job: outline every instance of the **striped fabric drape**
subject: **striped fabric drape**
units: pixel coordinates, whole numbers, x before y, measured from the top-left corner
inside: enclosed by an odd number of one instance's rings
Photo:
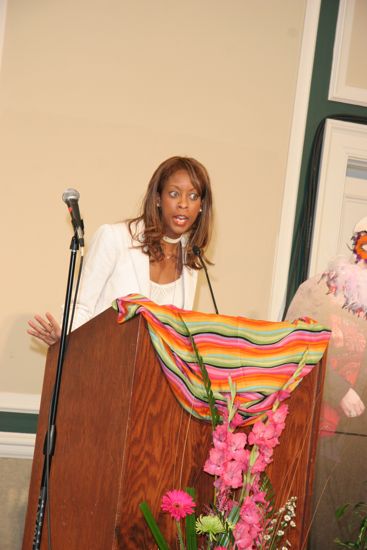
[[[226,407],[226,401],[230,391],[229,378],[235,383],[240,413],[244,420],[243,425],[251,424],[262,414],[270,410],[277,399],[283,400],[321,359],[330,337],[330,331],[313,320],[308,319],[294,323],[265,321],[182,310],[172,306],[160,306],[139,294],[132,294],[116,300],[114,306],[118,313],[118,322],[122,323],[139,314],[145,318],[151,339],[164,373],[175,396],[184,408],[198,418],[210,420],[210,413],[201,373],[190,338],[190,334],[207,369],[218,409],[222,412]],[[297,370],[304,356],[307,361],[298,377]]]

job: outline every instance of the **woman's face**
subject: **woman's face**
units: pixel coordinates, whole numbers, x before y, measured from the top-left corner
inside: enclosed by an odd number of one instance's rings
[[[171,175],[165,183],[158,200],[160,204],[165,235],[171,238],[177,238],[181,235],[190,230],[199,214],[201,206],[201,198],[198,192],[193,185],[189,176],[185,170],[179,170]]]

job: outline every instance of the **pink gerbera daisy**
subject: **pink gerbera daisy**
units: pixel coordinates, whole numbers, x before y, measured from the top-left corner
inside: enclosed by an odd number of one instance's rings
[[[171,517],[177,521],[184,518],[189,514],[193,513],[195,505],[196,505],[193,499],[189,494],[182,490],[173,490],[169,491],[163,496],[161,508],[164,512],[168,512],[171,516]]]

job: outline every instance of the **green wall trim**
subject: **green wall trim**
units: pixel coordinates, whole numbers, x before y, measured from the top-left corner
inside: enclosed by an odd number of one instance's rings
[[[37,432],[38,414],[20,413],[6,412],[0,411],[0,431],[5,432],[25,433],[34,434]]]

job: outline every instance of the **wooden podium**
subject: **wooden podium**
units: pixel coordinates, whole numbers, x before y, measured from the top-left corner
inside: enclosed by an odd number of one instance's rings
[[[211,443],[211,425],[191,417],[176,401],[160,368],[143,319],[138,317],[122,325],[117,324],[115,311],[109,309],[71,334],[63,370],[56,425],[57,429],[56,447],[51,467],[49,504],[51,511],[52,550],[93,550],[152,549],[157,548],[138,506],[146,499],[171,547],[175,548],[175,524],[167,515],[160,513],[161,498],[166,491],[191,486],[197,488],[199,504],[212,501],[213,478],[202,471]],[[277,503],[281,504],[290,496],[297,495],[297,527],[288,537],[296,548],[302,549],[306,539],[310,514],[310,500],[318,424],[322,368],[316,367],[289,399],[290,411],[280,445],[276,450],[271,472]],[[50,398],[55,378],[58,349],[56,345],[49,350],[46,366],[22,550],[30,550],[32,545],[43,463],[43,449]],[[46,514],[41,543],[41,550],[48,550]]]

